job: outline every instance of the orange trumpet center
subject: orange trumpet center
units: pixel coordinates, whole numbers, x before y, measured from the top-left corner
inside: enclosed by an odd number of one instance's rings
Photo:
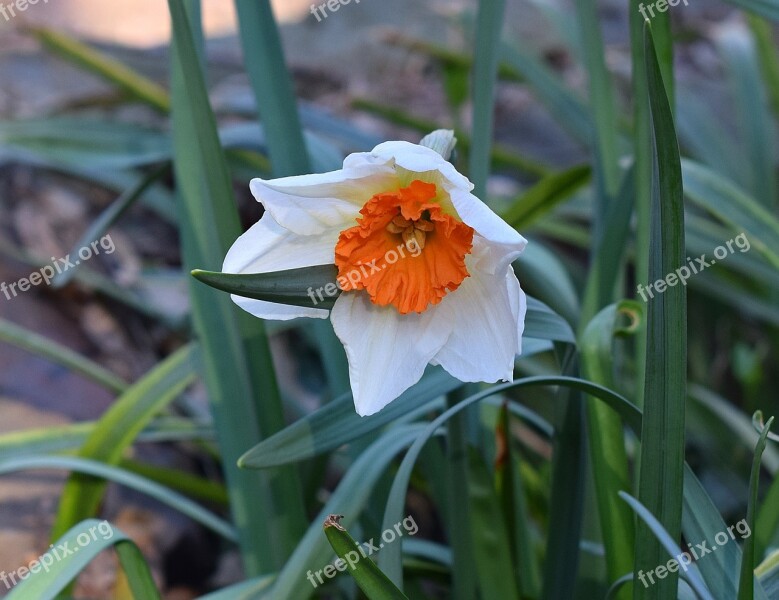
[[[382,306],[394,305],[401,314],[423,312],[428,306],[437,304],[449,292],[454,291],[469,274],[465,264],[465,257],[472,249],[473,229],[455,217],[444,212],[440,204],[434,201],[437,195],[436,185],[416,180],[407,187],[391,192],[376,194],[362,208],[356,226],[342,231],[335,248],[335,263],[338,269],[338,283],[343,291],[366,290],[374,304]]]

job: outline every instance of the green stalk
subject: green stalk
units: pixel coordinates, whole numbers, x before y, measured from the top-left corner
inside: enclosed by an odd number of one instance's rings
[[[687,350],[687,323],[686,286],[675,285],[649,299],[647,311],[647,356],[638,499],[657,519],[673,539],[679,539],[681,532],[683,485]],[[647,25],[645,33],[646,70],[651,112],[652,142],[655,158],[653,178],[649,278],[653,282],[664,278],[685,261],[685,241],[681,165],[672,114],[656,54],[651,30]],[[641,522],[637,530],[634,572],[649,571],[667,560],[663,547],[646,524]],[[664,599],[677,596],[678,573],[670,573],[668,577],[649,587],[634,586],[634,598]]]
[[[283,427],[282,409],[263,323],[240,312],[227,297],[211,290],[192,279],[190,286],[194,326],[203,348],[203,367],[229,491],[233,516],[239,535],[245,571],[250,577],[280,568],[295,546],[295,541],[302,535],[305,519],[297,471],[289,468],[262,474],[239,470],[237,460],[247,449]],[[181,235],[185,267],[190,270],[196,267],[218,270],[229,246],[241,232],[228,169],[218,140],[215,119],[208,101],[197,41],[201,39],[199,27],[199,3],[195,0],[169,0],[174,29],[172,73],[173,123],[175,174],[180,196]]]

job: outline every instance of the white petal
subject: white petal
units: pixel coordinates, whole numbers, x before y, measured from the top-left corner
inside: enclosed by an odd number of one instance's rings
[[[489,267],[485,264],[482,268],[493,273],[501,271],[519,255],[527,244],[527,240],[489,208],[486,204],[470,193],[474,186],[468,179],[457,171],[454,166],[432,149],[407,142],[386,142],[376,147],[371,153],[381,161],[393,160],[397,165],[407,170],[419,173],[436,170],[443,178],[442,184],[460,218],[480,235],[492,243],[488,258]]]
[[[460,381],[493,383],[499,380],[512,381],[515,356],[520,348],[526,306],[525,297],[511,268],[496,275],[474,267],[479,258],[478,248],[475,256],[468,261],[470,277],[466,278],[457,290],[447,295],[436,308],[435,319],[436,326],[443,327],[442,321],[454,324],[454,329],[446,344],[433,359]],[[482,246],[481,253],[489,250]]]
[[[251,181],[250,188],[256,199],[261,202],[279,224],[296,233],[303,235],[322,234],[325,230],[337,227],[342,230],[355,224],[360,208],[375,194],[396,189],[397,180],[393,166],[380,163],[372,164],[358,156],[349,161],[352,166],[338,171],[270,180],[255,179]]]
[[[480,266],[492,273],[500,273],[521,254],[527,244],[527,240],[495,213],[483,202],[471,193],[459,188],[445,185],[454,206],[463,222],[470,226],[481,236],[490,242],[487,261]]]
[[[357,413],[366,416],[376,413],[420,379],[429,361],[445,343],[451,330],[450,324],[444,322],[442,327],[432,327],[435,307],[420,314],[400,315],[394,307],[380,307],[371,303],[367,293],[347,292],[338,298],[332,311],[331,319],[336,333],[345,347],[349,363],[350,381]]]
[[[268,212],[260,220],[235,241],[225,258],[222,271],[228,273],[261,273],[334,263],[334,250],[340,230],[336,228],[315,236],[300,236],[280,226]],[[327,318],[329,311],[322,309],[306,308],[232,296],[234,302],[248,312],[260,318],[283,320],[301,317]]]

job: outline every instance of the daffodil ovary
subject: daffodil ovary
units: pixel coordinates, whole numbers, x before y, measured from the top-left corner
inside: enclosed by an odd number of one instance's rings
[[[402,314],[419,313],[440,302],[445,295],[455,290],[469,274],[464,259],[472,250],[474,230],[455,216],[445,213],[440,204],[435,201],[438,193],[436,184],[415,180],[407,186],[394,191],[376,194],[362,208],[356,225],[341,232],[335,250],[335,261],[342,278],[364,264],[380,264],[380,269],[344,287],[344,292],[366,290],[372,303],[381,306],[393,306]],[[400,239],[408,248],[415,247],[420,251],[410,256],[405,255],[399,260],[389,260]]]

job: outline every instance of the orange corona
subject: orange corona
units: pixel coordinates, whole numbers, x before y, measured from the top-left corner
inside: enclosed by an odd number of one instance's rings
[[[374,304],[381,306],[394,306],[401,314],[420,313],[439,302],[446,294],[455,290],[469,274],[464,259],[471,252],[474,230],[456,217],[446,213],[436,201],[437,189],[435,184],[415,180],[407,187],[391,192],[376,194],[362,208],[356,225],[341,232],[335,248],[335,262],[341,278],[348,279],[347,274],[365,265],[376,265],[370,273],[356,281],[349,280],[343,287],[343,291],[366,290]],[[387,259],[403,245],[413,252],[393,261]]]

